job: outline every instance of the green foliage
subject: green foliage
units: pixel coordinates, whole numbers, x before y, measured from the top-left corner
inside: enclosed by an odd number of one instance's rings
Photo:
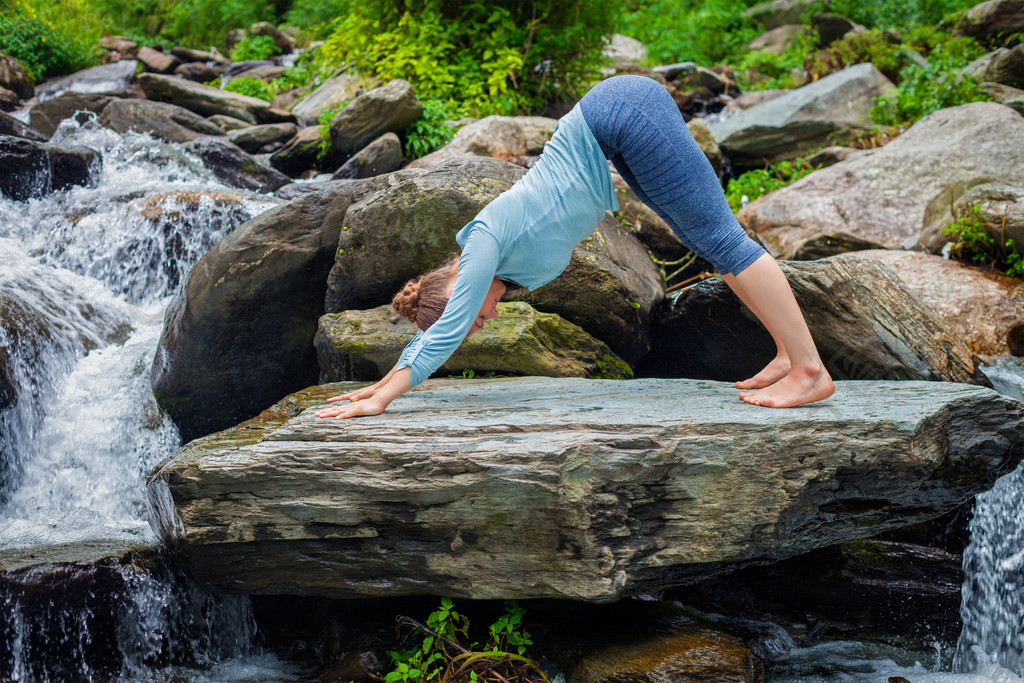
[[[1013,239],[997,240],[992,234],[997,227],[1002,235],[1002,226],[991,226],[989,220],[982,212],[980,205],[974,203],[956,216],[954,221],[945,228],[944,233],[954,240],[950,253],[960,259],[996,268],[1003,271],[1008,275],[1020,277],[1024,275],[1024,258],[1015,245]]]
[[[940,109],[976,101],[987,101],[992,98],[981,89],[977,79],[960,75],[961,69],[974,59],[983,54],[983,50],[971,38],[956,38],[939,45],[928,57],[927,66],[909,65],[900,72],[900,82],[897,88],[877,99],[870,115],[875,122],[885,125],[901,125],[910,124],[927,115]]]
[[[348,101],[344,101],[322,111],[318,117],[317,122],[319,126],[319,142],[317,158],[321,159],[326,156],[330,149],[331,144],[330,129],[330,122],[334,116],[348,105]]]
[[[452,128],[446,122],[454,117],[446,105],[441,100],[431,99],[423,102],[423,116],[407,128],[406,135],[405,155],[411,159],[419,158],[439,148],[451,140],[453,136]]]
[[[829,0],[827,11],[844,16],[855,22],[871,28],[876,27],[891,27],[895,28],[913,25],[936,25],[946,17],[977,4],[977,0],[874,0],[867,2],[860,0]]]
[[[885,35],[883,31],[875,29],[864,33],[857,33],[834,42],[824,49],[807,56],[806,69],[810,78],[814,80],[857,64],[871,62],[888,77],[895,80],[902,69],[909,63],[905,48]]]
[[[34,0],[10,0],[0,7],[0,51],[18,59],[36,81],[52,76],[66,74],[98,63],[99,52],[96,44],[101,32],[98,20],[90,5],[82,0],[70,0],[61,7]]]
[[[804,159],[799,158],[792,161],[784,161],[768,165],[763,169],[756,169],[747,172],[729,182],[725,194],[731,208],[735,212],[742,208],[744,196],[749,201],[753,201],[771,192],[791,184],[817,169]]]
[[[422,639],[418,646],[405,650],[388,652],[394,668],[382,678],[389,683],[407,682],[414,683],[433,681],[440,683],[460,681],[505,680],[511,683],[526,683],[532,681],[549,682],[537,663],[525,655],[528,646],[532,645],[531,634],[522,626],[526,610],[511,601],[505,602],[505,611],[488,629],[488,640],[482,645],[476,642],[468,643],[470,623],[467,617],[455,611],[451,599],[443,598],[440,607],[428,616],[425,625],[407,617],[399,617],[399,623],[412,628]],[[487,674],[494,674],[501,678],[492,678]]]
[[[109,23],[119,32],[135,35],[149,35],[170,43],[205,49],[211,46],[223,46],[227,31],[239,28],[245,28],[258,21],[266,20],[273,22],[277,19],[274,0],[93,0],[97,6],[109,19]]]
[[[233,79],[223,88],[224,90],[265,100],[270,102],[276,95],[274,89],[264,81],[253,77],[242,76]]]
[[[262,36],[247,36],[240,40],[230,53],[230,59],[235,62],[254,60],[265,60],[281,52],[271,36],[260,35]]]
[[[351,4],[351,0],[295,0],[285,14],[284,19],[287,24],[300,28],[305,35],[311,39],[321,39],[327,37],[335,21],[349,12]]]
[[[653,63],[667,63],[689,60],[705,66],[725,62],[736,63],[745,53],[746,44],[763,32],[759,25],[743,16],[743,12],[750,6],[757,4],[757,0],[635,0],[633,11],[624,15],[619,31],[643,42],[648,51],[649,60]]]
[[[323,70],[331,70],[346,62],[365,73],[374,72],[383,80],[403,78],[411,82],[419,98],[437,100],[461,114],[515,113],[553,97],[574,92],[579,85],[595,75],[601,60],[602,36],[611,32],[619,0],[545,0],[533,3],[520,0],[500,3],[478,1],[455,3],[442,0],[366,0],[351,7],[319,51]]]
[[[741,88],[745,90],[756,90],[800,87],[805,81],[804,65],[807,53],[814,50],[817,40],[816,31],[806,30],[795,38],[782,54],[763,50],[751,51],[740,57],[736,67]]]

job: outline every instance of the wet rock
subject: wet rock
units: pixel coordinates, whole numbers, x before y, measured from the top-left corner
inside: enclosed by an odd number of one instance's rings
[[[474,155],[491,157],[507,161],[511,161],[528,153],[528,147],[523,126],[516,117],[507,117],[493,115],[459,128],[452,141],[435,151],[410,163],[409,168],[428,168],[436,165],[445,160],[464,155]]]
[[[20,103],[18,96],[14,92],[3,87],[0,87],[0,112],[9,112],[13,111],[19,107]]]
[[[45,142],[48,138],[44,135],[34,128],[23,123],[19,120],[4,112],[0,112],[0,135],[18,137],[40,142]]]
[[[1019,113],[1024,114],[1024,90],[997,83],[983,82],[980,86],[982,90],[991,96],[996,102],[1012,108]]]
[[[30,111],[30,120],[32,127],[43,133],[47,138],[52,136],[56,131],[61,121],[71,117],[80,111],[98,114],[115,98],[104,94],[82,94],[74,92],[67,92],[63,94],[34,105]]]
[[[250,127],[254,124],[230,116],[222,115],[214,115],[207,118],[208,120],[216,125],[225,133],[244,128]]]
[[[786,25],[800,24],[806,11],[818,4],[815,0],[772,0],[772,1],[759,4],[746,10],[744,16],[761,24],[767,29],[771,29]]]
[[[322,112],[334,109],[344,103],[349,103],[358,96],[377,87],[380,83],[371,77],[361,75],[342,73],[327,80],[292,107],[291,112],[302,122],[308,126],[315,125]]]
[[[288,177],[274,169],[259,162],[239,147],[221,137],[206,136],[197,138],[187,143],[185,149],[201,158],[206,166],[222,182],[233,187],[263,192],[272,192],[290,182]]]
[[[978,38],[990,38],[1001,34],[1006,35],[1018,32],[1024,31],[1024,4],[1019,0],[988,0],[972,7],[962,16],[957,26],[957,33]]]
[[[99,123],[120,133],[125,133],[131,130],[150,133],[156,137],[172,142],[187,142],[205,135],[220,136],[222,130],[214,124],[186,109],[171,104],[146,100],[125,100],[115,99],[104,107],[99,118]]]
[[[750,108],[710,125],[711,131],[726,155],[735,163],[766,158],[774,160],[791,159],[831,143],[870,122],[869,113],[875,98],[895,86],[869,62],[850,67],[764,103]]]
[[[289,113],[275,110],[266,101],[179,78],[154,74],[140,74],[138,81],[149,99],[160,101],[169,102],[204,116],[221,114],[247,121],[253,124],[285,122],[293,119]]]
[[[331,162],[340,164],[379,136],[387,132],[402,133],[409,124],[420,118],[423,106],[416,97],[408,81],[397,79],[355,98],[330,120],[331,155]]]
[[[62,78],[48,81],[37,88],[36,95],[43,102],[67,93],[72,94],[85,95],[105,93],[110,94],[120,91],[129,86],[134,80],[138,65],[137,60],[123,60],[83,70]]]
[[[791,258],[801,244],[817,235],[841,232],[891,248],[916,247],[920,242],[938,251],[946,240],[945,236],[921,235],[925,224],[939,224],[938,212],[950,210],[951,196],[959,188],[982,182],[1000,182],[1024,187],[1024,119],[1012,109],[995,103],[975,103],[941,110],[922,119],[889,144],[812,173],[792,185],[765,196],[742,209],[736,216],[748,231],[753,231],[777,258]]]
[[[576,326],[553,314],[539,313],[526,303],[499,303],[499,315],[466,341],[438,371],[438,376],[459,375],[468,370],[480,377],[487,373],[560,377],[586,377],[608,379],[631,379],[631,369],[613,354],[609,348]],[[405,346],[413,338],[418,329],[386,305],[371,310],[351,311],[323,316],[315,339],[322,383],[352,380],[378,380],[391,370]]]
[[[274,194],[283,200],[291,200],[309,194],[322,192],[341,187],[357,181],[347,179],[345,180],[317,181],[307,182],[293,182],[278,189]]]
[[[254,36],[268,36],[272,38],[276,47],[282,52],[286,54],[294,50],[296,43],[295,39],[269,22],[265,21],[254,23],[249,29],[249,33]]]
[[[833,379],[925,380],[986,383],[964,341],[886,266],[873,259],[851,253],[813,262],[788,262],[782,264],[821,357]],[[652,327],[652,350],[636,370],[639,376],[682,377],[734,381],[753,376],[774,357],[776,348],[769,334],[720,279],[702,281],[661,312]]]
[[[753,40],[746,46],[748,51],[754,51],[761,50],[778,54],[783,53],[792,43],[795,38],[807,29],[803,24],[789,24],[776,27],[758,37]]]
[[[230,141],[247,152],[252,153],[260,152],[269,145],[282,144],[295,136],[298,132],[298,127],[293,123],[280,123],[276,124],[267,124],[247,127],[242,129],[229,131],[227,136]]]
[[[647,51],[642,42],[634,38],[617,33],[605,39],[606,43],[602,52],[603,56],[611,61],[617,70],[633,68],[647,59]]]
[[[321,142],[319,126],[311,126],[302,129],[280,149],[272,154],[269,160],[271,166],[291,177],[297,177],[308,171],[317,167],[319,160],[319,153]]]
[[[0,87],[8,89],[15,93],[20,99],[30,99],[34,93],[34,81],[21,62],[9,55],[0,53]]]
[[[1011,352],[1008,336],[1015,324],[1024,319],[1024,284],[1021,280],[986,271],[961,262],[926,253],[895,250],[870,250],[858,254],[885,263],[926,304],[937,313],[975,355],[1001,355]]]
[[[215,66],[209,66],[204,63],[194,62],[189,62],[176,67],[173,74],[184,79],[200,83],[206,83],[217,78],[223,73],[223,67]]]
[[[0,135],[0,192],[9,198],[18,201],[38,197],[75,186],[92,186],[97,180],[101,167],[101,157],[96,151],[86,147],[61,147],[14,136]]]
[[[189,276],[188,281],[169,306],[153,367],[152,384],[158,401],[176,423],[185,441],[229,426],[254,415],[289,392],[316,382],[319,372],[312,342],[323,307],[326,278],[334,259],[348,206],[359,193],[371,189],[384,178],[346,183],[331,191],[303,197],[264,213],[238,227],[203,256]]]
[[[159,74],[164,74],[172,72],[179,62],[172,55],[159,51],[147,46],[144,46],[138,50],[136,57],[140,61],[147,71]]]
[[[857,24],[842,16],[829,13],[816,13],[811,16],[810,22],[812,30],[816,30],[819,36],[817,46],[822,49],[842,38],[851,31],[858,28]],[[859,30],[864,30],[862,26]]]
[[[752,564],[767,563],[943,514],[1017,466],[1024,452],[1023,406],[980,386],[931,382],[851,382],[838,385],[840,399],[794,409],[765,410],[737,400],[734,386],[694,380],[644,380],[609,382],[570,378],[516,378],[493,380],[429,380],[376,417],[345,421],[318,419],[314,413],[328,397],[358,385],[348,383],[313,387],[288,398],[262,417],[187,445],[155,469],[146,487],[160,514],[155,523],[164,542],[202,584],[261,594],[290,593],[339,597],[415,594],[481,598],[557,597],[599,602],[687,583]]]
[[[372,142],[349,159],[333,174],[332,179],[366,178],[398,170],[402,165],[402,147],[398,136],[393,133],[386,133]]]

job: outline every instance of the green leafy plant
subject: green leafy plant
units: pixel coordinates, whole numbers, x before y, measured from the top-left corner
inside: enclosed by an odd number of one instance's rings
[[[245,76],[241,76],[233,79],[224,86],[224,90],[269,101],[273,100],[277,93],[274,88],[267,83],[257,78]]]
[[[981,89],[977,79],[959,74],[961,69],[984,52],[971,38],[954,38],[940,45],[928,56],[928,63],[924,67],[913,63],[900,71],[900,84],[893,90],[876,99],[876,104],[871,111],[871,117],[875,122],[885,125],[907,125],[937,110],[970,102],[991,100],[991,96]]]
[[[230,52],[231,61],[265,60],[275,55],[280,54],[281,50],[277,46],[271,36],[261,35],[247,36],[240,40]]]
[[[319,115],[317,121],[319,128],[318,159],[324,158],[330,150],[331,145],[330,128],[330,122],[334,116],[348,105],[348,101],[344,101],[324,110]]]
[[[509,683],[549,682],[538,663],[526,656],[528,646],[532,645],[531,634],[522,626],[526,610],[511,601],[505,602],[505,611],[488,629],[487,643],[469,642],[469,621],[467,617],[455,611],[452,599],[443,598],[440,607],[428,616],[425,624],[404,616],[398,617],[398,623],[422,639],[418,645],[410,649],[388,652],[394,668],[382,677],[390,683],[405,682],[418,683],[432,681],[443,683],[462,681],[505,681]]]
[[[326,37],[337,20],[348,13],[352,4],[350,0],[295,0],[285,14],[284,19],[286,23],[299,28],[302,34],[311,39],[321,39]]]
[[[0,8],[0,51],[18,59],[36,81],[52,76],[66,74],[98,63],[99,52],[96,45],[100,32],[96,17],[89,6],[80,0],[69,0],[70,7],[57,11],[51,6],[36,1],[12,0]],[[71,21],[76,9],[81,13],[78,22]]]
[[[765,168],[752,170],[745,173],[729,182],[725,194],[730,206],[734,212],[739,210],[744,204],[744,198],[748,201],[754,201],[764,195],[793,183],[817,169],[804,159],[799,158],[792,161],[783,161],[773,164],[768,164]]]
[[[649,60],[654,63],[666,63],[689,60],[704,65],[726,62],[735,63],[746,51],[746,45],[763,31],[757,24],[744,15],[744,11],[756,2],[743,0],[641,0],[634,3],[634,10],[624,14],[619,31],[642,41],[647,49]]]
[[[954,214],[955,220],[945,228],[944,233],[954,240],[949,254],[963,260],[996,268],[1003,271],[1008,275],[1020,277],[1024,274],[1024,259],[1016,247],[1013,239],[996,239],[993,235],[997,226],[1000,235],[1004,234],[1004,225],[994,226],[990,225],[990,219],[983,213],[980,204],[973,204]],[[1003,220],[1005,224],[1005,214]]]
[[[807,53],[813,50],[817,39],[815,31],[807,30],[797,36],[782,54],[763,50],[751,51],[740,57],[736,67],[741,88],[745,90],[756,90],[800,87],[807,80],[804,65]]]
[[[273,22],[277,20],[275,2],[271,0],[91,0],[108,18],[110,25],[120,32],[157,37],[164,42],[205,49],[211,46],[224,46],[227,31],[247,27],[256,22],[265,20]]]
[[[423,113],[420,119],[416,121],[407,128],[406,133],[405,155],[411,159],[419,158],[441,147],[453,138],[452,128],[448,125],[448,121],[453,117],[449,106],[439,100],[432,99],[423,102]]]
[[[879,29],[861,33],[855,33],[834,42],[824,49],[808,55],[805,64],[809,77],[814,80],[857,64],[870,62],[888,77],[894,80],[898,78],[900,71],[910,63],[906,48],[896,39]]]

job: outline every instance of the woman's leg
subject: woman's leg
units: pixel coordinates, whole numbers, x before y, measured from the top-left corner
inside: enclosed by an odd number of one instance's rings
[[[779,350],[775,359],[755,377],[737,384],[742,388],[765,388],[740,393],[742,399],[751,403],[777,407],[797,405],[826,398],[833,390],[789,286],[776,261],[742,231],[726,201],[715,173],[688,130],[672,98],[658,82],[639,76],[620,76],[599,83],[580,102],[582,113],[607,157],[642,201],[659,214],[691,249],[714,265],[729,285],[772,334]]]

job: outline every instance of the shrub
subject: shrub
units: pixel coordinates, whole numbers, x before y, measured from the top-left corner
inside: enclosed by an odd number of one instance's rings
[[[71,0],[64,4],[65,10],[58,11],[53,6],[32,0],[12,0],[0,10],[0,51],[17,58],[37,81],[51,76],[67,74],[98,63],[99,52],[96,44],[101,32],[99,22],[91,7],[81,0]]]
[[[240,41],[230,52],[230,60],[237,62],[255,60],[265,60],[281,52],[271,36],[260,35],[262,36],[247,36]]]
[[[912,64],[901,70],[899,87],[876,99],[876,106],[871,109],[871,117],[875,122],[885,125],[907,125],[939,109],[977,101],[986,101],[992,98],[981,89],[977,79],[960,75],[960,71],[971,61],[982,54],[982,50],[971,38],[955,38],[939,46],[929,55],[927,66]]]
[[[246,76],[243,76],[232,79],[223,89],[232,92],[269,101],[273,100],[277,93],[269,84],[257,78]]]
[[[692,61],[705,65],[737,61],[746,52],[746,45],[764,31],[756,23],[744,17],[743,13],[749,6],[757,4],[756,0],[643,0],[638,0],[633,11],[625,14],[621,23],[620,31],[641,40],[647,49],[650,61],[657,63]]]
[[[736,68],[741,88],[745,90],[756,90],[801,87],[807,80],[804,64],[808,52],[814,49],[817,39],[816,31],[806,30],[795,38],[789,47],[782,54],[761,50],[749,52],[740,58]]]
[[[954,239],[949,254],[963,260],[996,268],[1003,271],[1008,275],[1020,277],[1024,274],[1024,259],[1011,238],[1001,242],[992,236],[988,220],[981,210],[980,205],[974,204],[955,216],[955,220],[946,227],[944,233]]]
[[[874,0],[867,2],[860,0],[828,0],[827,11],[841,15],[868,27],[902,27],[914,25],[936,25],[946,17],[976,5],[978,0]]]
[[[283,18],[286,23],[301,29],[303,33],[313,39],[325,38],[338,18],[346,15],[351,5],[350,0],[295,0]]]
[[[468,2],[454,3],[441,0],[424,0],[415,4],[406,0],[366,0],[353,6],[318,52],[322,70],[333,70],[345,62],[364,72],[375,72],[385,81],[400,77],[410,81],[420,99],[436,99],[461,113],[510,114],[577,91],[577,87],[595,77],[601,61],[602,37],[611,32],[619,0],[546,0],[539,2],[514,1],[503,3]]]
[[[447,121],[453,118],[450,112],[443,102],[434,99],[423,101],[423,116],[406,129],[406,136],[405,155],[411,159],[419,158],[439,148],[451,140],[453,136],[452,128],[448,125]]]
[[[768,165],[763,169],[757,169],[749,171],[730,181],[727,187],[726,196],[730,206],[734,212],[738,211],[749,201],[753,201],[771,192],[790,185],[817,169],[804,159],[799,158],[792,161],[784,161]]]
[[[136,35],[141,34],[153,36],[170,43],[205,49],[211,46],[224,46],[226,31],[250,26],[254,22],[265,20],[273,22],[277,20],[274,0],[94,0],[118,31]]]
[[[897,80],[901,70],[910,63],[906,53],[906,48],[890,39],[880,30],[875,29],[865,33],[857,33],[834,42],[826,48],[808,55],[805,66],[810,78],[817,79],[856,64],[871,62],[883,73],[892,80]]]

